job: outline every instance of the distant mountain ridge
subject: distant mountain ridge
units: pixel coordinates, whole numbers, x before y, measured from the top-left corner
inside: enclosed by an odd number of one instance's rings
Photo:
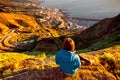
[[[55,48],[56,46],[56,42],[58,46],[57,47],[62,46],[61,43],[63,40],[64,37],[66,37],[66,35],[72,33],[66,30],[65,30],[69,24],[67,22],[63,13],[58,9],[53,9],[45,8],[38,6],[40,7],[34,5],[34,6],[29,3],[15,2],[13,2],[17,0],[14,0],[0,0],[0,7],[1,5],[0,11],[2,12],[22,14],[28,15],[35,18],[36,21],[42,28],[46,28],[46,31],[45,29],[42,29],[46,32],[44,33],[48,32],[47,30],[49,29],[51,30],[49,30],[51,36],[57,34],[59,36],[55,37],[56,36],[50,38],[52,38],[52,40],[45,34],[43,35],[50,39],[44,39],[38,42],[39,47],[37,47],[33,50],[46,50],[54,51],[50,49],[52,48],[47,47],[50,42],[52,42],[54,45]],[[74,32],[72,35],[72,36],[76,43],[76,46],[77,50],[86,48],[92,46],[97,42],[104,40],[103,46],[98,47],[97,45],[97,49],[93,49],[93,48],[90,50],[95,50],[99,49],[104,48],[110,43],[114,45],[114,44],[119,44],[119,39],[120,21],[120,15],[110,18],[108,18],[104,19],[87,29],[81,32],[81,30],[78,34],[78,32]],[[107,39],[110,38],[112,39],[110,40],[105,40],[106,39]],[[43,49],[43,45],[45,46],[47,46]],[[6,2],[4,1],[8,1],[8,3]],[[115,40],[117,40],[117,43],[116,42]],[[22,1],[20,0],[18,0],[18,1]],[[112,36],[114,38],[111,38]],[[40,45],[41,43],[42,45],[42,46]],[[54,49],[57,50],[56,48]],[[62,36],[63,38],[61,38]],[[45,42],[49,42],[47,43]]]
[[[1,78],[4,73],[6,74],[10,72],[11,73],[15,71],[17,73],[16,70],[21,70],[26,68],[28,69],[22,72],[24,73],[20,73],[16,74],[6,77],[3,76],[5,79],[3,80],[29,80],[27,79],[36,80],[34,79],[41,80],[39,79],[46,80],[75,80],[116,80],[120,80],[120,64],[119,66],[120,60],[120,45],[104,49],[101,48],[103,48],[111,46],[116,44],[120,44],[120,15],[111,18],[107,18],[102,20],[93,26],[81,32],[76,31],[72,34],[68,33],[65,27],[69,24],[66,23],[64,14],[57,9],[54,9],[38,7],[35,4],[34,6],[29,3],[15,2],[12,0],[0,0],[0,57],[0,80]],[[51,56],[57,51],[62,48],[62,43],[65,37],[72,37],[75,41],[77,50],[78,55],[83,57],[88,60],[92,60],[94,62],[90,65],[82,64],[82,65],[75,74],[66,76],[59,68],[59,65],[56,64],[54,60],[55,60],[54,56]],[[91,50],[91,52],[86,53],[78,52],[78,50],[82,49],[87,48]],[[46,57],[45,52],[52,52],[52,55],[49,53]],[[25,53],[29,54],[30,57],[25,57]],[[100,51],[93,51],[92,53],[92,50],[98,50]],[[17,53],[15,52],[20,52],[19,51],[24,53]],[[36,57],[31,54],[37,55]],[[9,3],[8,3],[4,1],[9,1]],[[38,10],[37,12],[34,10]]]
[[[96,41],[101,41],[106,39],[109,38],[113,39],[111,38],[116,39],[111,42],[111,43],[115,41],[115,40],[119,40],[116,42],[119,42],[114,44],[119,44],[120,37],[119,33],[120,35],[120,30],[119,32],[120,28],[120,14],[116,16],[111,18],[106,18],[102,20],[94,25],[83,31],[79,33],[75,36],[74,35],[74,40],[75,38],[76,42],[80,43],[78,42],[79,40],[81,44],[76,46],[79,47],[85,47],[83,48],[88,47],[92,45],[94,45],[92,44],[98,42]],[[106,44],[107,46],[110,42],[107,44]]]

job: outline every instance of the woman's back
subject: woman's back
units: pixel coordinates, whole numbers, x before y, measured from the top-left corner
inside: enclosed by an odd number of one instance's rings
[[[67,74],[72,74],[76,72],[77,70],[77,68],[79,68],[81,64],[80,62],[80,58],[75,54],[75,46],[74,42],[71,38],[67,38],[66,40],[65,38],[63,45],[63,49],[60,50],[56,55],[56,56],[55,60],[57,64],[59,64],[62,71]]]

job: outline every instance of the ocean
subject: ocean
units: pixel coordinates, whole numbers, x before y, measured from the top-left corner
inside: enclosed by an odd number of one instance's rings
[[[87,18],[99,19],[103,19],[108,17],[112,17],[118,15],[120,12],[120,0],[45,0],[45,2],[41,3],[40,6],[42,6],[50,8],[59,8],[63,10],[67,13],[72,17]],[[91,22],[87,21],[88,22],[83,21],[82,23],[81,21],[81,25],[86,25],[90,26],[94,24],[96,22],[89,21]]]

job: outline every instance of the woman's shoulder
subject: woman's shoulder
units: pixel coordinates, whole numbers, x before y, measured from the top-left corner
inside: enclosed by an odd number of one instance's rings
[[[72,52],[67,50],[61,49],[62,50],[58,51],[56,55],[64,55],[71,56],[72,54]]]
[[[60,50],[56,53],[56,55],[60,55],[60,54],[64,53],[64,50],[62,49]]]
[[[62,49],[57,52],[58,53],[67,53],[69,51]]]
[[[79,59],[79,56],[75,53],[77,52],[73,52],[73,55],[72,55],[74,58]]]

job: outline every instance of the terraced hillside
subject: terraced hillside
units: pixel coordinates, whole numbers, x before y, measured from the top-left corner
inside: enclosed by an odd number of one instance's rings
[[[36,22],[34,18],[24,15],[20,14],[9,13],[5,13],[1,12],[0,15],[0,26],[1,24],[0,29],[0,50],[3,51],[28,51],[26,50],[30,51],[34,49],[35,50],[39,48],[41,48],[39,43],[39,47],[35,46],[37,42],[38,42],[43,39],[47,39],[45,40],[48,41],[47,38],[59,37],[59,35],[57,31],[49,28],[44,28],[43,26],[39,26]],[[56,43],[55,46],[56,48]]]
[[[0,11],[1,21],[0,19],[1,31],[0,37],[1,39],[1,44],[0,42],[1,48],[0,46],[1,51],[37,51],[41,50],[42,51],[57,51],[61,46],[61,39],[58,39],[59,35],[60,36],[66,35],[71,33],[70,32],[64,29],[66,29],[68,25],[68,24],[66,20],[65,19],[66,17],[63,12],[59,9],[54,9],[46,8],[35,5],[33,4],[35,3],[31,3],[24,1],[26,2],[19,1],[21,2],[17,2],[14,0],[13,1],[7,0],[1,0],[0,3]],[[29,46],[31,47],[28,47]],[[49,47],[50,46],[52,47]]]

